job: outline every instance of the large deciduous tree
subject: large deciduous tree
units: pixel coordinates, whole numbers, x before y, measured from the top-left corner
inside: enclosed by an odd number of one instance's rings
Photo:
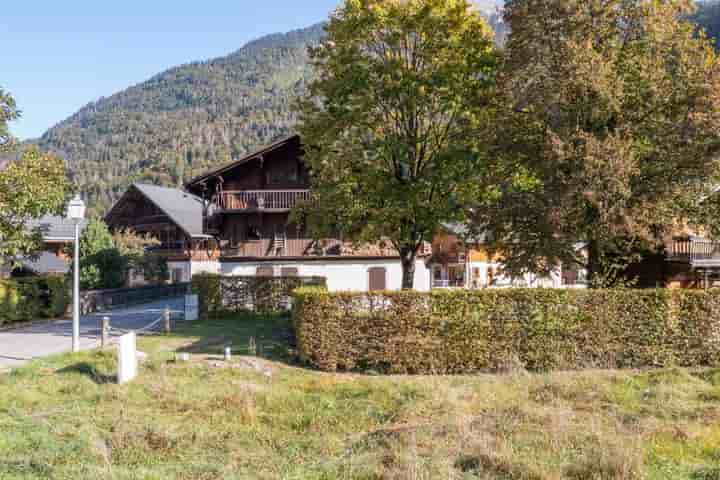
[[[489,99],[494,86],[497,61],[492,32],[480,15],[467,0],[348,0],[332,14],[327,29],[327,41],[310,52],[318,75],[302,105],[301,131],[306,148],[306,159],[311,171],[315,200],[309,214],[310,226],[318,236],[341,234],[343,238],[364,241],[390,240],[400,254],[403,268],[403,288],[412,288],[416,255],[423,242],[431,239],[443,221],[459,220],[464,213],[458,206],[479,184],[473,180],[482,175],[486,159],[469,148],[471,141],[481,136],[489,114]]]
[[[491,227],[512,271],[546,271],[558,263],[577,260],[576,241],[588,241],[591,279],[600,282],[605,267],[603,259],[627,257],[639,245],[659,247],[664,232],[688,212],[683,208],[701,197],[718,173],[717,155],[720,149],[720,73],[718,59],[709,41],[685,20],[692,7],[688,0],[508,0],[504,17],[511,31],[499,83],[504,105],[495,142],[498,172],[514,171],[511,177],[499,174],[494,202],[483,204],[474,211],[483,227]]]

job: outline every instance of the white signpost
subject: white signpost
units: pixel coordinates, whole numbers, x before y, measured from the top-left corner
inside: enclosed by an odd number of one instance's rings
[[[185,312],[184,321],[195,321],[199,319],[199,300],[198,295],[195,294],[191,295],[185,295]]]
[[[129,382],[137,376],[138,367],[136,345],[136,336],[135,332],[131,332],[120,337],[118,345],[118,383],[123,384]]]

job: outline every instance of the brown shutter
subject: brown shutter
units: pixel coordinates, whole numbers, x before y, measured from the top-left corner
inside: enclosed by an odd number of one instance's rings
[[[265,266],[261,267],[259,267],[258,266],[256,275],[260,277],[272,277],[274,276],[274,272],[273,267]]]
[[[281,269],[281,276],[284,277],[297,277],[298,275],[298,269],[293,267],[287,267]]]
[[[386,290],[386,269],[383,267],[373,267],[368,270],[369,274],[369,291],[381,291]]]

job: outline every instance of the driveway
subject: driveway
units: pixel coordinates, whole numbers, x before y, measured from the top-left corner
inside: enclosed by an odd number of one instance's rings
[[[0,370],[10,367],[15,367],[35,358],[71,351],[72,333],[72,320],[60,320],[55,322],[40,323],[8,331],[0,331]],[[100,335],[100,322],[103,316],[109,317],[111,327],[127,330],[138,330],[159,319],[167,306],[175,312],[184,310],[184,298],[173,298],[138,306],[81,316],[80,329],[80,344],[82,349],[89,349],[99,347]],[[156,327],[162,328],[162,323]]]

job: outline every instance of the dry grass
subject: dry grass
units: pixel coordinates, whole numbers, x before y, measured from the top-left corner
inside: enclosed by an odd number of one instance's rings
[[[329,374],[309,371],[292,364],[286,319],[244,318],[201,323],[167,338],[142,339],[141,347],[151,355],[136,381],[123,387],[111,382],[116,363],[112,353],[92,352],[38,362],[0,377],[0,479],[109,479],[431,479],[720,479],[720,370],[594,371],[533,375],[517,370],[502,376],[394,377]],[[221,348],[230,341],[241,354],[252,343],[259,356],[235,361],[231,367],[218,360]],[[191,350],[196,361],[181,364],[172,362],[175,349]]]

